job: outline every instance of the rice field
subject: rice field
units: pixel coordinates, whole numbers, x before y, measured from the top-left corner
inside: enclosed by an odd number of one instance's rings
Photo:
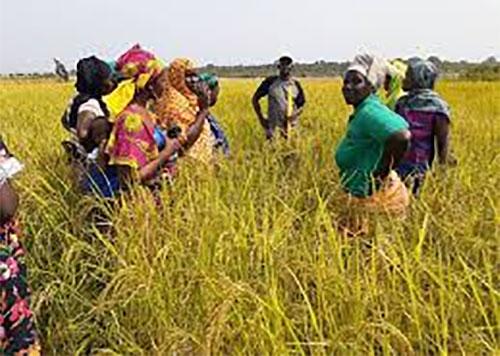
[[[500,82],[442,82],[437,89],[452,106],[452,149],[460,164],[445,171],[437,166],[405,221],[394,221],[382,216],[374,220],[369,235],[359,240],[342,237],[335,228],[344,207],[333,152],[345,128],[350,110],[343,102],[339,80],[303,80],[308,101],[299,132],[288,142],[267,143],[249,102],[258,80],[223,80],[220,100],[214,111],[229,135],[233,156],[213,172],[183,159],[175,186],[162,192],[164,205],[158,210],[144,191],[115,211],[109,212],[115,228],[113,235],[99,234],[85,218],[96,202],[82,197],[71,186],[70,173],[60,143],[66,136],[59,119],[73,91],[70,85],[47,81],[0,82],[0,131],[14,153],[23,160],[27,168],[16,184],[22,198],[19,215],[25,231],[24,241],[28,250],[29,280],[33,290],[33,306],[44,349],[47,355],[166,355],[170,354],[277,355],[494,355],[500,352],[500,307],[499,261],[500,239]]]

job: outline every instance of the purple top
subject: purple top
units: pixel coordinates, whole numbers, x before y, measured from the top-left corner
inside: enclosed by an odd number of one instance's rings
[[[430,167],[434,158],[435,150],[435,128],[437,120],[450,120],[444,113],[418,111],[400,107],[395,110],[409,123],[411,134],[412,135],[410,148],[403,159],[402,164],[419,165],[426,164]]]

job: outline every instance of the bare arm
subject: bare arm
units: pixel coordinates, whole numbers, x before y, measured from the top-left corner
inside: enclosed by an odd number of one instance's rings
[[[164,149],[159,154],[158,158],[151,161],[139,169],[136,176],[134,174],[133,169],[129,166],[122,165],[118,166],[118,174],[120,186],[126,188],[131,186],[137,181],[144,183],[156,176],[161,168],[169,160],[171,156],[179,150],[180,144],[177,139],[168,139]]]
[[[435,143],[436,141],[438,159],[439,163],[445,165],[448,161],[449,136],[449,120],[447,119],[441,118],[436,121],[435,128]]]
[[[15,191],[12,187],[8,181],[0,186],[0,224],[6,223],[13,218],[16,212],[18,204],[18,197]]]
[[[83,140],[86,139],[89,133],[92,122],[96,117],[96,115],[92,112],[88,111],[84,111],[80,113],[79,112],[77,119],[77,124],[76,128],[77,132],[77,136],[79,140]]]
[[[183,149],[187,149],[193,145],[197,141],[200,136],[206,121],[207,117],[209,114],[210,96],[210,92],[207,86],[203,86],[197,94],[199,98],[198,102],[199,110],[197,113],[195,122],[189,126],[185,135],[185,142],[182,142]]]
[[[380,167],[380,169],[374,174],[376,178],[385,179],[393,167],[397,166],[403,157],[407,150],[409,146],[411,137],[410,131],[406,130],[402,130],[391,135],[386,141]]]
[[[268,120],[264,117],[260,103],[260,99],[261,97],[257,94],[259,93],[255,93],[252,99],[252,105],[261,125],[264,129],[267,129],[269,125],[268,124]]]

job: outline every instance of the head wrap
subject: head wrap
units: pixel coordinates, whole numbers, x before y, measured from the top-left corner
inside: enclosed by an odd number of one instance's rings
[[[444,115],[449,119],[451,115],[451,111],[449,105],[431,88],[433,88],[438,75],[437,67],[430,61],[415,57],[408,60],[408,72],[411,73],[413,86],[412,87],[406,96],[402,97],[398,102],[396,107],[415,111],[437,113]]]
[[[199,75],[200,80],[206,83],[211,90],[215,89],[219,84],[218,77],[214,74],[206,72],[204,72]]]
[[[413,82],[413,89],[433,89],[436,80],[438,76],[438,70],[436,66],[430,61],[426,60],[416,57],[415,57],[408,60],[408,66],[412,76]]]
[[[362,54],[356,56],[352,62],[348,66],[347,72],[351,71],[355,71],[363,75],[373,87],[377,90],[382,87],[385,80],[386,75],[388,72],[387,62],[383,59],[373,55],[366,54]]]
[[[141,48],[139,44],[136,44],[117,59],[116,64],[116,68],[121,74],[123,78],[132,79],[138,89],[143,89],[150,80],[155,78],[160,75],[163,68],[164,67],[160,60],[153,54]]]
[[[106,62],[103,61],[94,56],[93,56],[79,60],[77,64],[77,78],[75,86],[79,93],[88,95],[92,97],[99,97],[103,94],[105,81],[112,79],[112,71]]]
[[[194,71],[194,64],[191,60],[184,58],[178,58],[171,62],[168,69],[167,76],[162,76],[159,81],[166,80],[166,87],[160,99],[156,101],[155,110],[158,117],[160,126],[168,129],[176,125],[181,129],[184,135],[190,126],[195,122],[198,109],[198,98],[194,92],[190,89],[186,83],[187,74]],[[201,161],[208,163],[212,158],[212,143],[209,123],[205,123],[199,138],[196,142],[189,150],[188,155]]]
[[[404,92],[402,88],[404,79],[406,74],[407,66],[403,61],[397,59],[388,63],[388,74],[390,78],[389,86],[386,99],[386,105],[392,110],[394,110],[398,99],[404,95]]]
[[[112,114],[110,120],[112,122],[123,111],[132,100],[135,94],[136,90],[141,90],[153,79],[157,78],[161,73],[164,67],[161,61],[152,53],[141,48],[138,43],[131,48],[119,57],[117,61],[107,63],[116,70],[118,79],[123,80],[114,91],[103,99]]]

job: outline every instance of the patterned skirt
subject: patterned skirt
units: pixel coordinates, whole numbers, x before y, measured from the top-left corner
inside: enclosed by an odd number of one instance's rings
[[[33,314],[30,308],[30,297],[31,293],[27,283],[27,272],[24,260],[25,252],[18,238],[19,237],[17,225],[12,221],[0,227],[0,355],[40,355],[40,348],[38,343],[33,321]]]

